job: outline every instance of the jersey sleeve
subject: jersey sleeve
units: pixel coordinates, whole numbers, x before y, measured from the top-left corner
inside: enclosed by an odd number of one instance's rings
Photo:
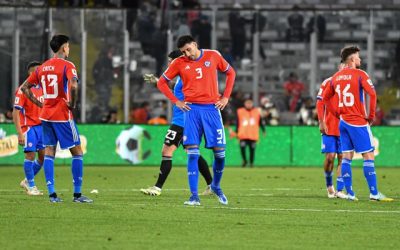
[[[376,103],[377,99],[375,89],[373,84],[367,73],[366,73],[362,71],[361,73],[360,80],[362,87],[368,94],[370,98],[369,113],[369,119],[373,119],[375,116],[376,107]]]
[[[38,68],[30,74],[26,81],[31,84],[33,85],[37,85],[41,82],[40,81],[38,74]]]
[[[66,66],[66,75],[68,80],[71,80],[75,78],[77,80],[79,79],[77,73],[77,71],[75,67],[72,63],[71,63]]]
[[[322,98],[323,93],[326,88],[327,80],[325,80],[321,85],[317,95],[317,100],[316,104],[318,119],[319,121],[323,121],[324,117],[324,112],[325,106],[323,100],[323,96]]]
[[[179,64],[177,60],[175,60],[177,59],[173,60],[169,66],[164,72],[162,75],[163,78],[168,82],[175,78],[179,73]]]
[[[218,51],[217,54],[217,69],[221,72],[227,72],[230,68],[231,66],[229,64],[222,56]]]
[[[20,89],[18,89],[15,95],[14,105],[14,109],[15,108],[19,110],[22,110],[24,106],[25,100],[26,99],[24,94],[23,93]]]
[[[332,113],[333,114],[337,117],[339,116],[338,109],[338,107],[334,107],[330,101],[330,100],[335,94],[334,87],[332,81],[329,81],[326,86],[325,89],[322,94],[322,99],[321,99],[326,107],[326,109],[327,111]]]

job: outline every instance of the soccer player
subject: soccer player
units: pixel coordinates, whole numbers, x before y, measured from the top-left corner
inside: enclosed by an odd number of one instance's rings
[[[376,104],[376,93],[372,82],[366,72],[359,69],[361,62],[359,54],[360,49],[356,46],[349,46],[342,49],[341,54],[341,61],[346,65],[343,69],[334,74],[322,96],[324,102],[330,111],[340,116],[339,131],[340,129],[340,139],[342,144],[343,158],[341,171],[349,200],[358,200],[352,188],[352,177],[351,164],[354,151],[362,154],[364,162],[363,165],[364,175],[368,184],[370,193],[370,200],[375,201],[393,201],[393,199],[386,197],[378,191],[376,174],[374,163],[374,150],[373,137],[370,128],[374,120]],[[369,115],[367,115],[365,93],[366,91],[370,98],[369,105]],[[332,106],[331,99],[335,94],[338,98],[337,107]],[[327,127],[324,123],[321,127]]]
[[[331,77],[324,80],[321,85],[317,97],[317,107],[319,124],[319,128],[322,135],[321,152],[325,154],[324,167],[325,176],[327,191],[328,198],[338,198],[347,199],[347,196],[344,192],[343,194],[344,184],[341,174],[342,151],[341,147],[339,127],[339,118],[336,117],[334,113],[328,111],[322,100],[322,96],[325,89],[326,90],[332,78]],[[333,174],[334,162],[336,155],[338,159],[337,168],[337,177],[336,181],[337,187],[337,192],[334,190],[332,178]],[[334,107],[338,106],[338,100],[337,96],[330,99],[331,105]],[[340,63],[339,70],[341,70],[344,65]]]
[[[182,110],[174,106],[173,109],[173,114],[172,123],[166,134],[162,151],[162,158],[159,175],[157,180],[154,186],[146,189],[141,189],[140,191],[145,194],[155,196],[161,195],[162,188],[172,168],[172,160],[173,154],[182,142],[184,121],[184,114]],[[210,173],[208,165],[205,159],[200,155],[198,162],[199,170],[205,180],[207,184],[207,189],[201,194],[206,195],[211,194],[210,186],[212,181],[211,173]],[[182,80],[178,77],[174,87],[174,94],[179,100],[184,101],[184,96],[182,90]],[[182,56],[181,50],[176,50],[169,53],[168,57],[169,63],[176,58]],[[158,79],[153,75],[145,75],[145,81],[152,83],[157,83]]]
[[[20,186],[25,189],[26,194],[35,196],[44,194],[39,191],[35,184],[34,178],[41,168],[43,163],[44,153],[44,148],[42,138],[42,130],[41,121],[39,120],[39,116],[41,109],[29,100],[23,93],[19,87],[16,91],[13,112],[13,119],[18,136],[18,141],[19,145],[24,146],[25,159],[24,162],[24,168],[25,178],[20,182]],[[39,85],[31,89],[35,98],[42,102],[43,102],[43,92]],[[41,63],[34,61],[29,63],[27,67],[29,76]],[[37,153],[37,159],[35,159],[36,151]]]
[[[82,195],[81,191],[83,171],[83,153],[80,144],[80,140],[78,130],[73,118],[72,111],[76,108],[76,104],[78,96],[78,78],[76,69],[73,63],[66,60],[70,52],[69,45],[69,38],[64,35],[54,35],[50,42],[50,47],[54,53],[54,57],[46,61],[34,71],[22,85],[21,89],[30,100],[42,109],[40,116],[43,128],[43,141],[45,146],[44,169],[50,202],[61,202],[62,200],[58,197],[55,189],[54,176],[54,160],[57,143],[59,143],[61,149],[69,149],[72,155],[72,170],[74,191],[73,198],[73,202],[84,203],[92,203],[92,200]],[[42,87],[44,95],[44,102],[43,104],[34,98],[31,88],[39,84]]]
[[[228,64],[218,51],[212,50],[199,49],[197,44],[191,36],[186,35],[179,38],[177,42],[177,46],[184,56],[178,58],[173,61],[159,79],[157,85],[161,92],[169,98],[176,106],[184,111],[184,132],[183,143],[187,151],[188,157],[188,175],[191,197],[183,204],[188,205],[200,205],[200,200],[198,194],[198,160],[200,156],[199,147],[203,134],[205,137],[205,147],[214,150],[213,175],[213,180],[211,185],[211,189],[218,197],[220,203],[226,205],[228,201],[220,186],[220,182],[222,178],[225,162],[225,149],[226,139],[220,111],[227,105],[234,84],[235,76],[235,72],[232,67]],[[172,92],[168,86],[168,81],[179,75],[182,80],[183,86],[184,101],[180,101]],[[217,70],[226,73],[226,82],[225,91],[221,97],[219,93],[217,77]]]
[[[259,129],[261,128],[264,137],[266,133],[265,127],[263,121],[261,117],[260,109],[254,107],[252,99],[247,99],[244,103],[244,107],[237,109],[237,136],[240,141],[240,146],[243,163],[242,162],[242,167],[247,166],[246,149],[248,146],[250,149],[250,167],[253,167],[255,157],[255,153],[256,145],[259,139]]]

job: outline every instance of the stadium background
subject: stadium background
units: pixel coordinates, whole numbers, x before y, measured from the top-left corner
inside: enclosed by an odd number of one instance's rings
[[[170,116],[170,105],[155,87],[143,82],[142,75],[148,73],[159,74],[165,66],[166,53],[174,47],[176,37],[187,30],[198,35],[197,39],[206,38],[203,46],[220,50],[226,58],[230,58],[237,72],[237,80],[230,107],[223,115],[228,126],[235,122],[234,112],[244,97],[251,97],[265,112],[273,108],[279,115],[277,126],[268,119],[267,137],[261,139],[258,149],[256,165],[269,166],[315,166],[321,164],[319,134],[315,119],[315,96],[320,82],[334,72],[339,62],[339,51],[346,44],[357,44],[362,50],[363,68],[371,75],[379,97],[379,106],[383,112],[382,127],[374,127],[373,131],[380,144],[380,153],[377,157],[377,164],[384,166],[397,166],[395,154],[400,148],[398,136],[400,120],[400,0],[368,1],[347,0],[335,1],[301,0],[269,1],[234,0],[214,1],[209,0],[197,1],[91,1],[0,1],[0,78],[3,82],[0,86],[0,122],[7,123],[15,89],[26,77],[25,67],[29,61],[36,60],[42,61],[49,57],[48,39],[55,33],[64,33],[71,37],[71,51],[70,60],[76,64],[81,77],[81,91],[80,106],[75,115],[82,134],[89,134],[86,165],[124,165],[128,163],[117,157],[105,159],[90,157],[90,153],[98,151],[115,153],[118,132],[142,122],[135,121],[135,113],[145,102],[149,102],[149,108],[145,110],[150,117]],[[306,88],[295,112],[289,112],[283,85],[291,71],[295,72]],[[151,149],[152,155],[140,165],[157,165],[163,135],[166,127],[139,124],[153,134],[151,142],[143,142],[143,147]],[[238,35],[231,35],[230,20],[234,14],[246,29],[237,42]],[[229,143],[232,153],[228,165],[238,165],[240,161],[236,158],[239,148],[236,139]],[[18,164],[22,159],[21,151],[16,156],[0,158],[0,164]],[[0,124],[0,128],[4,131],[2,140],[15,133],[12,125]],[[232,45],[239,42],[244,43],[243,55],[232,55]],[[294,15],[302,21],[300,27],[292,27],[287,20]],[[318,28],[319,21],[312,23],[310,19],[320,20],[322,15],[326,28]],[[177,157],[177,164],[184,164],[184,155],[180,151]],[[265,22],[265,27],[259,30],[251,27],[264,26],[261,22]],[[119,125],[107,125],[98,123],[122,123]],[[266,58],[261,57],[260,48],[264,53]],[[223,89],[223,78],[219,81]],[[82,125],[87,123],[100,125]],[[99,138],[106,141],[95,141]]]

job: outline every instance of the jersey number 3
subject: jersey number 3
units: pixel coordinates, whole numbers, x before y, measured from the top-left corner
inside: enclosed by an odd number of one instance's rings
[[[203,75],[202,72],[202,68],[197,68],[195,69],[197,73],[196,78],[197,79],[201,79]]]
[[[348,92],[350,88],[350,84],[346,84],[346,85],[342,91],[341,92],[340,85],[337,85],[335,90],[338,95],[339,99],[339,107],[344,107],[342,106],[351,107],[354,105],[354,95],[350,92]]]
[[[54,99],[58,97],[58,86],[57,82],[58,78],[57,75],[51,74],[47,75],[43,75],[42,74],[41,81],[43,89],[44,97],[46,99]],[[46,80],[46,76],[47,76],[47,82]]]

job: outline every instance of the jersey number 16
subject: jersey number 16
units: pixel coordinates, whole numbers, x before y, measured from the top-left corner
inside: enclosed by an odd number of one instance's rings
[[[350,84],[348,83],[343,89],[342,91],[340,85],[337,85],[335,90],[338,95],[339,103],[339,107],[344,107],[342,106],[350,107],[354,105],[354,95],[350,92],[348,92],[350,88]]]

